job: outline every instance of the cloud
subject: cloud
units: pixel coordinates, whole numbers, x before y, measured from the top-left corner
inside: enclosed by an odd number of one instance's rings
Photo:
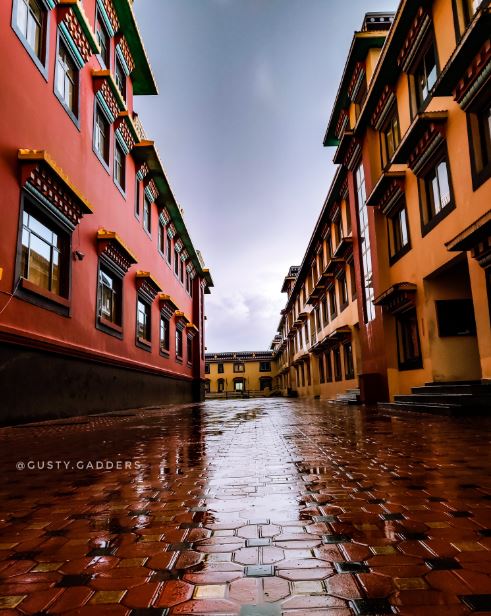
[[[215,352],[245,350],[262,350],[267,349],[274,335],[284,300],[278,293],[272,293],[266,289],[255,289],[250,291],[225,292],[220,294],[213,294],[207,297],[206,305],[207,321],[207,339],[211,341],[212,346],[208,344],[208,352]],[[253,340],[262,340],[262,349],[251,348],[258,345]]]
[[[276,96],[271,67],[269,63],[263,59],[256,64],[253,69],[252,90],[257,99],[266,104],[270,104],[275,100]]]

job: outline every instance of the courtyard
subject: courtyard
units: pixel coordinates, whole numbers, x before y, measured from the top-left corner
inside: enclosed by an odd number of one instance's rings
[[[368,408],[342,406],[311,400],[268,399],[218,400],[196,405],[155,407],[4,428],[0,429],[2,474],[0,493],[0,614],[97,614],[138,616],[190,614],[260,616],[342,616],[351,614],[454,615],[491,612],[491,461],[489,455],[491,421],[487,418],[451,418],[412,413],[390,414]]]

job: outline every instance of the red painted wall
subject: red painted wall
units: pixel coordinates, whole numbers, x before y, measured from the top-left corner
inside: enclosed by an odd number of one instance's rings
[[[158,215],[156,205],[152,205],[152,238],[148,236],[134,214],[135,186],[135,166],[130,154],[127,158],[126,179],[126,198],[121,195],[112,178],[114,131],[111,127],[110,175],[92,150],[94,95],[91,71],[100,68],[97,58],[93,55],[80,72],[80,130],[73,122],[54,94],[54,74],[57,38],[56,8],[50,12],[48,63],[48,81],[43,77],[12,28],[12,0],[0,1],[0,184],[1,188],[0,263],[4,275],[0,281],[0,312],[14,289],[15,262],[19,224],[20,202],[19,164],[17,158],[18,148],[46,150],[95,209],[93,214],[84,216],[72,235],[72,249],[85,253],[84,261],[72,261],[71,317],[67,318],[14,297],[0,317],[0,337],[24,335],[37,344],[66,348],[70,353],[103,356],[112,361],[127,362],[136,367],[154,371],[164,371],[187,379],[205,374],[198,347],[200,336],[196,336],[193,367],[175,362],[174,341],[174,324],[171,324],[171,353],[168,359],[159,355],[159,307],[157,299],[152,306],[152,352],[147,352],[135,346],[136,300],[135,270],[149,271],[161,284],[164,292],[171,295],[182,311],[199,327],[199,278],[194,279],[194,301],[157,250]],[[117,232],[138,259],[124,278],[124,339],[120,340],[96,329],[97,268],[98,264],[96,233],[101,227]],[[95,19],[95,0],[84,0],[84,8],[93,28]],[[131,83],[127,81],[127,105],[130,111],[133,107]],[[112,41],[111,62],[114,63],[114,41]],[[186,340],[184,331],[184,356],[186,349]]]

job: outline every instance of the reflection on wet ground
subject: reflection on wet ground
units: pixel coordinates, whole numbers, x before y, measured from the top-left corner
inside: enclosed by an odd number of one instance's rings
[[[19,614],[95,614],[145,616],[156,614],[285,615],[298,616],[372,614],[454,615],[491,612],[491,421],[442,418],[416,414],[394,416],[353,407],[336,407],[321,401],[269,399],[208,402],[202,405],[156,408],[0,429],[0,616]]]

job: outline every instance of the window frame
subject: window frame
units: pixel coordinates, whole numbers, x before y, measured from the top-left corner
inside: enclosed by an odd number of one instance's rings
[[[136,305],[135,338],[136,346],[146,351],[151,352],[152,346],[152,304],[140,293],[136,293]],[[140,323],[139,318],[139,303],[141,303],[148,308],[148,317],[147,332],[150,338],[146,338],[139,336],[139,327]]]
[[[419,326],[416,307],[414,307],[401,313],[395,315],[396,340],[397,346],[397,353],[398,371],[406,371],[419,369],[423,369],[423,361],[421,347],[421,338],[419,332]],[[401,333],[400,326],[405,316],[406,318],[410,313],[415,316],[415,320],[418,349],[418,355],[411,359],[407,359],[401,360],[405,351],[402,338],[401,340]]]
[[[400,123],[397,104],[397,101],[394,101],[379,132],[380,153],[382,164],[382,169],[386,169],[391,166],[393,157],[401,141],[401,136]],[[391,132],[394,139],[394,148],[391,155],[389,157],[389,149],[387,140],[388,130],[390,126]],[[396,129],[394,133],[394,119],[396,122]]]
[[[344,270],[337,278],[338,287],[339,305],[339,313],[341,313],[348,307],[349,303],[349,293],[347,281],[346,273]]]
[[[126,102],[127,92],[127,76],[122,63],[115,48],[114,70],[114,74],[115,82],[123,98]],[[118,71],[122,76],[122,90],[120,87],[119,82]]]
[[[124,151],[118,140],[115,135],[114,141],[113,154],[113,179],[116,186],[123,196],[126,197],[126,187],[127,165],[127,156]],[[120,152],[122,157],[121,172],[122,170],[122,184],[120,184],[118,180],[116,175],[117,163],[117,153]]]
[[[387,233],[389,257],[389,265],[391,266],[411,250],[411,238],[407,206],[406,201],[404,196],[401,196],[399,201],[387,216]],[[400,248],[396,248],[395,219],[400,215],[403,210],[405,214],[407,240],[406,244],[401,244]]]
[[[111,155],[111,123],[105,114],[101,106],[95,98],[94,105],[93,132],[92,143],[92,148],[94,153],[108,174],[111,173],[110,167]],[[106,124],[108,129],[107,140],[107,160],[100,153],[96,145],[97,120],[99,116]]]
[[[80,103],[81,97],[80,93],[81,87],[81,81],[80,76],[81,72],[71,51],[65,42],[59,28],[57,30],[57,40],[55,60],[53,91],[57,99],[77,128],[80,130]],[[73,65],[76,76],[76,82],[74,85],[74,92],[75,110],[70,107],[64,97],[63,93],[59,91],[57,86],[58,78],[60,50],[63,49]]]
[[[245,363],[243,362],[238,362],[238,361],[233,363],[233,372],[236,373],[245,373]]]
[[[150,201],[144,192],[143,198],[142,217],[142,227],[145,233],[151,238],[152,236],[152,205]],[[148,220],[148,226],[146,225]]]
[[[108,45],[106,51],[106,58],[103,57],[102,54],[97,54],[97,58],[102,69],[111,70],[111,38],[112,38],[102,17],[100,8],[97,1],[96,3],[95,24],[95,31],[96,39],[100,47],[102,50],[102,46],[100,45],[98,33],[98,25],[100,24],[107,38]]]
[[[425,110],[433,96],[433,89],[441,72],[435,34],[432,25],[430,29],[426,34],[425,38],[419,50],[408,71],[409,88],[410,96],[410,112],[412,121],[415,118],[416,114]],[[428,89],[428,93],[423,100],[423,93],[420,89],[416,76],[418,70],[424,62],[431,47],[433,47],[436,73],[435,79],[433,85]]]
[[[161,311],[160,315],[159,324],[159,349],[160,355],[166,357],[170,357],[170,326],[171,320]],[[166,336],[162,339],[162,326],[163,322],[167,323]]]
[[[193,361],[194,357],[193,348],[193,338],[187,334],[186,339],[186,358],[188,366],[192,366]]]
[[[421,233],[423,238],[426,235],[456,208],[454,196],[452,177],[448,154],[445,146],[438,150],[418,176],[418,186],[421,226]],[[446,163],[447,178],[449,186],[449,202],[445,205],[436,213],[429,218],[429,207],[431,203],[429,180],[430,173],[437,175],[436,171],[438,167],[442,162]]]
[[[57,216],[55,208],[49,209],[41,200],[22,189],[20,199],[19,217],[15,271],[15,296],[30,303],[67,317],[71,316],[72,246],[72,239],[74,228],[70,228],[62,218]],[[22,241],[23,231],[23,213],[32,210],[39,214],[40,222],[47,221],[49,225],[53,225],[64,238],[65,244],[62,257],[64,264],[59,273],[63,279],[60,283],[64,289],[64,295],[59,295],[48,290],[30,280],[22,275],[23,245]]]
[[[43,0],[38,1],[43,17],[43,23],[41,29],[41,57],[38,56],[35,51],[30,45],[26,37],[17,22],[18,10],[18,4],[24,0],[13,0],[12,6],[11,27],[19,40],[29,55],[46,82],[49,80],[49,59],[50,39],[51,11],[48,10]]]
[[[342,344],[343,349],[343,353],[344,369],[345,380],[353,380],[355,377],[355,370],[353,348],[353,344],[350,339]],[[350,348],[349,353],[347,352],[347,348]]]
[[[124,305],[124,274],[118,270],[112,262],[102,254],[98,259],[97,278],[96,305],[96,329],[120,339],[123,339]],[[101,276],[101,269],[106,276],[116,279],[119,286],[119,294],[118,305],[116,309],[117,313],[117,321],[112,321],[102,315],[102,299]]]
[[[176,361],[182,364],[184,351],[183,338],[183,329],[176,327],[175,330],[175,337],[174,335],[175,343],[175,353]]]
[[[222,374],[224,373],[224,364],[222,363],[218,363],[217,366],[217,373]]]
[[[260,361],[259,366],[259,372],[270,372],[272,371],[271,366],[271,361],[263,360],[265,361]]]
[[[466,112],[467,126],[469,145],[472,182],[474,192],[491,177],[491,129],[488,135],[484,134],[489,126],[482,129],[481,122],[485,111],[487,110],[488,116],[491,114],[491,96],[486,99],[474,102],[471,109]],[[481,157],[484,150],[488,161],[480,167],[478,164],[478,157],[476,153],[478,149]],[[484,140],[485,146],[482,145]],[[475,126],[476,121],[478,126]],[[488,118],[488,125],[490,121]]]
[[[332,352],[333,360],[334,374],[334,378],[335,382],[343,381],[343,375],[341,355],[341,345],[336,345],[338,346],[333,347]]]

